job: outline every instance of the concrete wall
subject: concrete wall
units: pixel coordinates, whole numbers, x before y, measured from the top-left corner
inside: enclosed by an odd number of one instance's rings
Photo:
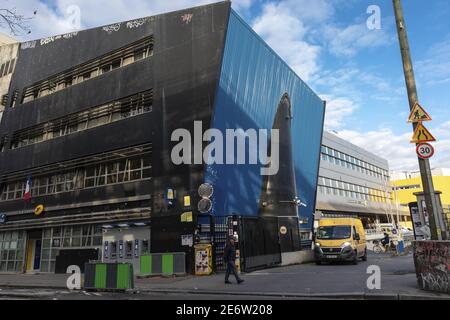
[[[302,251],[290,252],[282,253],[282,260],[281,265],[284,266],[298,264],[302,264],[307,263],[314,262],[314,254],[312,250],[304,250],[306,251]]]

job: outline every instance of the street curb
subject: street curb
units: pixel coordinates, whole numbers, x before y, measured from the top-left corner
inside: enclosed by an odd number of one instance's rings
[[[65,286],[56,286],[36,285],[23,285],[5,284],[0,284],[0,289],[6,288],[9,289],[42,289],[59,290],[64,289],[62,290],[67,290],[69,289]],[[1,290],[0,293],[1,295]]]
[[[345,293],[291,293],[269,292],[262,293],[258,292],[222,291],[182,289],[183,290],[175,289],[154,288],[156,289],[142,289],[137,291],[145,293],[152,293],[156,292],[161,293],[174,293],[197,294],[222,295],[230,295],[271,297],[281,297],[304,298],[319,298],[332,299],[375,300],[450,300],[450,296],[447,297],[410,294],[380,293],[351,292]]]
[[[344,300],[346,299],[357,300],[450,300],[450,294],[448,297],[442,296],[436,296],[400,293],[378,293],[356,292],[332,293],[294,293],[288,292],[284,293],[276,292],[252,292],[230,291],[221,291],[198,289],[179,289],[157,288],[148,289],[146,288],[135,288],[135,291],[143,293],[156,293],[179,294],[191,294],[216,295],[244,296],[263,297],[280,297],[303,298],[316,298]],[[0,288],[18,289],[67,290],[67,287],[61,286],[37,286],[15,285],[0,285]],[[15,293],[3,293],[0,289],[0,296],[22,297],[39,298],[39,296],[34,295]],[[77,292],[83,290],[73,290]]]

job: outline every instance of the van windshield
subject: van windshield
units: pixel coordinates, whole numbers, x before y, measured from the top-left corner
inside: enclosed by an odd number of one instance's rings
[[[324,227],[319,227],[317,235],[317,239],[331,240],[334,239],[346,239],[350,238],[351,234],[351,227],[349,226],[322,226]]]

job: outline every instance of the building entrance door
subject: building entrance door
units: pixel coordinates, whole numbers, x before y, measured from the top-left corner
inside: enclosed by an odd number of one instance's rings
[[[30,231],[28,234],[27,248],[26,255],[26,272],[40,271],[41,258],[42,236],[42,231],[41,230],[37,231]]]

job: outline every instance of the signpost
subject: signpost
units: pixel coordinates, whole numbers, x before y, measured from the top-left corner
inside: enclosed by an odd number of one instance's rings
[[[410,110],[412,117],[413,126],[415,133],[415,137],[417,132],[417,138],[422,139],[426,134],[423,126],[422,121],[428,121],[431,119],[422,108],[420,108],[413,68],[404,16],[401,4],[401,0],[393,0],[394,10],[402,60]],[[436,200],[434,187],[432,177],[431,168],[429,160],[418,157],[420,171],[425,200],[430,218],[431,239],[436,240],[442,240],[441,231],[442,226],[439,225],[439,216],[442,210]],[[419,126],[423,127],[421,131],[417,130]]]
[[[427,143],[420,143],[422,144],[418,144],[416,148],[417,155],[422,159],[429,159],[433,156],[435,151],[433,146],[431,144]]]
[[[414,105],[412,110],[408,119],[408,122],[413,123],[415,123],[425,121],[431,121],[432,119],[422,106],[417,102]]]
[[[413,136],[411,140],[411,143],[417,143],[432,142],[436,141],[436,140],[432,134],[424,126],[421,122],[419,122],[416,127],[414,131]]]

